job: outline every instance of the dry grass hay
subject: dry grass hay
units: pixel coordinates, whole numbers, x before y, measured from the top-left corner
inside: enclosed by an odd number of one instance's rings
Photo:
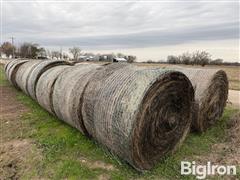
[[[16,82],[19,88],[28,95],[29,95],[28,91],[27,90],[27,84],[29,76],[34,67],[35,67],[41,62],[43,61],[37,60],[32,60],[28,62],[27,62],[20,66],[16,74]]]
[[[79,130],[85,135],[89,134],[87,133],[83,124],[82,119],[80,112],[82,101],[82,94],[84,90],[86,85],[91,77],[93,73],[95,73],[96,69],[101,67],[100,65],[94,64],[80,64],[73,67],[67,69],[61,74],[60,74],[55,83],[52,98],[54,110],[55,114],[61,119]]]
[[[162,69],[157,68],[153,69],[148,69],[122,63],[104,65],[83,63],[73,66],[64,65],[60,66],[52,67],[41,74],[40,79],[32,77],[38,81],[36,85],[36,97],[40,105],[67,123],[76,128],[86,135],[91,137],[106,147],[112,152],[125,160],[135,168],[139,170],[144,170],[152,168],[158,161],[166,155],[174,151],[179,144],[185,137],[191,125],[194,96],[194,90],[190,81],[183,73],[172,70]],[[41,61],[30,61],[21,65],[16,74],[16,81],[18,86],[28,95],[27,83],[31,74]]]
[[[71,64],[66,62],[67,61],[57,60],[59,61],[51,60],[46,60],[41,62],[34,67],[29,75],[29,77],[27,83],[27,90],[30,96],[34,99],[36,99],[36,86],[38,82],[38,80],[43,73],[47,70],[53,67],[61,65],[67,65]]]
[[[4,65],[4,70],[6,74],[8,70],[8,68],[11,68],[9,67],[17,61],[20,61],[16,59],[15,60],[7,61],[9,62]]]
[[[49,112],[55,115],[52,102],[52,95],[54,87],[55,82],[60,73],[61,73],[67,68],[72,67],[68,65],[62,65],[60,66],[52,67],[52,68],[45,71],[39,79],[37,84],[36,87],[36,97],[39,104]]]
[[[192,128],[197,131],[202,132],[206,131],[206,130],[214,125],[221,116],[225,107],[228,96],[228,79],[226,74],[223,70],[211,69],[195,69],[179,67],[174,68],[174,69],[182,72],[188,77],[192,84],[195,90],[195,104]]]
[[[16,82],[16,74],[20,66],[25,63],[29,61],[25,60],[14,60],[16,61],[11,61],[10,65],[8,62],[8,65],[5,70],[7,78],[11,84],[17,88],[18,90],[19,88]]]
[[[92,137],[105,146],[112,152],[125,160],[138,170],[143,170],[152,168],[157,162],[167,154],[173,151],[179,143],[184,138],[190,127],[191,121],[192,104],[194,97],[194,90],[189,80],[183,73],[161,69],[143,69],[135,66],[127,65],[112,64],[99,69],[92,77],[83,93],[83,97],[82,114],[85,128]]]

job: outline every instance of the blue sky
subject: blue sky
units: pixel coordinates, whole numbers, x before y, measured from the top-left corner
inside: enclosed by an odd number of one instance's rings
[[[16,45],[24,41],[34,42],[51,49],[58,49],[61,47],[65,50],[72,46],[79,46],[86,52],[119,52],[130,53],[136,55],[139,61],[151,59],[156,60],[165,59],[168,54],[176,55],[187,51],[191,52],[197,50],[206,50],[212,54],[214,58],[222,58],[227,61],[235,61],[239,60],[239,1],[140,1],[96,1],[88,2],[72,1],[68,2],[60,1],[13,1],[9,0],[2,3],[2,41],[8,40],[13,35],[16,39]]]

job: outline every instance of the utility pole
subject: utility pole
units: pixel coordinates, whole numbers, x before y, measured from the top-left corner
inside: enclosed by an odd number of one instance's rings
[[[12,58],[15,58],[14,49],[14,40],[15,38],[14,37],[10,37],[11,39],[13,48],[12,49]]]
[[[62,47],[60,47],[60,58],[62,61]]]

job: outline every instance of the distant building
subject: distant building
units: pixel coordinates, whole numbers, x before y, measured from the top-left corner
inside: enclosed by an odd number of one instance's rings
[[[103,54],[99,56],[99,61],[102,61],[113,62],[114,56],[111,54]]]
[[[0,58],[7,58],[6,54],[2,52],[0,54]]]
[[[113,62],[127,62],[127,59],[120,57],[122,58],[118,57],[114,57],[116,58],[113,58]]]
[[[78,61],[86,61],[87,57],[88,56],[82,55],[80,57],[79,55]]]
[[[99,60],[98,56],[92,55],[83,55],[79,56],[79,57],[78,61],[98,61]]]

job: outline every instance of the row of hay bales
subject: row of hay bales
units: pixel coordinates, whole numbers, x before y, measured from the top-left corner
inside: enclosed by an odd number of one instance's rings
[[[79,63],[74,65],[64,61],[36,61],[38,60],[26,61],[14,60],[5,65],[5,71],[8,79],[16,88],[20,89],[39,103],[46,110],[65,122],[81,131],[86,136],[95,140],[126,161],[138,170],[143,170],[150,169],[163,157],[171,153],[179,146],[186,136],[191,127],[196,130],[203,131],[215,123],[222,113],[226,103],[228,88],[228,83],[226,75],[223,71],[209,71],[186,69],[179,67],[175,70],[170,68],[155,68],[139,67],[134,65],[122,64],[107,64]],[[194,96],[194,87],[195,89],[195,99]]]

